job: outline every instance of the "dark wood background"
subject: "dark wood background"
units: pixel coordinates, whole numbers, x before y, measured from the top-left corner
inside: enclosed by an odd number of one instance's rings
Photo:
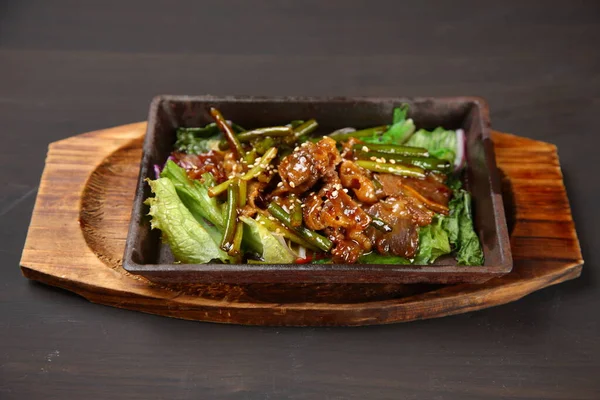
[[[600,275],[598,268],[600,108],[600,2],[594,1],[436,1],[310,1],[52,1],[1,1],[0,9],[0,399],[108,398],[343,399],[600,399]],[[433,320],[381,327],[322,329],[239,327],[174,320],[95,305],[67,292],[26,281],[20,274],[18,264],[48,143],[74,134],[145,119],[150,98],[161,93],[182,94],[351,95],[480,95],[490,102],[493,128],[557,144],[586,264],[580,279],[535,293],[518,302],[480,312]]]

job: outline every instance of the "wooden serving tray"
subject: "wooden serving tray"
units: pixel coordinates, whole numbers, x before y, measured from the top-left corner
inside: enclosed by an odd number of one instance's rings
[[[50,145],[21,261],[22,272],[28,278],[72,291],[93,302],[155,314],[192,320],[253,325],[308,326],[353,326],[391,323],[438,317],[472,311],[514,301],[532,292],[580,276],[583,263],[555,146],[551,144],[493,131],[498,168],[502,171],[504,200],[515,268],[510,274],[476,285],[328,284],[256,284],[162,285],[127,273],[121,265],[138,172],[146,123],[141,122],[83,134],[56,142]]]

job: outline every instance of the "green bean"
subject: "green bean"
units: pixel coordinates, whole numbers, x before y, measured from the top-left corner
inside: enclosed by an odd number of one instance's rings
[[[231,248],[228,253],[231,256],[236,258],[235,262],[237,262],[241,261],[239,259],[241,255],[241,245],[243,238],[243,227],[242,223],[238,222],[237,221],[237,226],[233,240]]]
[[[387,233],[392,232],[393,229],[384,221],[376,217],[370,216],[371,217],[371,221],[370,225],[379,230]]]
[[[277,148],[271,148],[261,157],[259,162],[251,169],[243,175],[240,179],[247,181],[257,177],[268,167],[270,163],[277,154]],[[226,191],[231,182],[238,178],[232,178],[216,186],[211,187],[208,191],[209,196],[212,197],[216,196]]]
[[[272,137],[287,136],[292,135],[294,132],[292,128],[287,126],[274,126],[272,127],[267,127],[255,129],[238,134],[237,137],[240,142],[246,142],[250,141],[254,139],[261,138],[268,136]]]
[[[257,177],[268,167],[277,154],[277,147],[272,147],[264,153],[264,155],[259,159],[255,160],[255,166],[250,169],[246,174],[241,177],[241,179],[247,181]],[[259,164],[256,164],[257,160]]]
[[[204,136],[208,137],[219,133],[220,131],[216,123],[210,123],[203,127],[179,127],[177,132],[182,132],[191,133],[198,137],[198,136],[202,137]]]
[[[371,151],[390,154],[394,154],[410,156],[420,156],[425,157],[429,156],[428,150],[424,148],[407,146],[396,145],[390,144],[381,144],[370,143],[366,144],[358,144],[352,146],[353,150],[364,151]],[[365,146],[368,150],[364,150]]]
[[[238,263],[241,261],[241,257],[242,253],[241,246],[243,238],[243,227],[241,223],[237,221],[237,226],[232,243],[230,250],[228,251],[228,255],[234,258],[234,263]]]
[[[242,158],[245,153],[240,142],[237,137],[231,126],[229,125],[220,112],[220,111],[215,108],[211,108],[210,112],[219,128],[223,133],[229,145],[237,159]]]
[[[283,208],[274,202],[271,202],[267,209],[270,213],[287,227],[293,230],[312,245],[316,246],[320,249],[326,252],[330,250],[333,244],[329,239],[313,231],[302,226],[295,228],[291,225],[290,216]]]
[[[388,124],[387,125],[379,126],[352,132],[340,134],[336,134],[329,136],[333,139],[339,142],[341,141],[345,141],[351,138],[357,138],[368,137],[376,135],[385,133],[389,128]]]
[[[294,129],[301,125],[306,121],[303,120],[293,120],[288,124]]]
[[[218,145],[220,151],[225,151],[229,149],[229,145],[227,141],[225,140],[221,140]]]
[[[264,154],[270,147],[276,146],[277,142],[276,138],[269,136],[265,136],[263,137],[258,137],[254,139],[250,140],[251,150],[245,154],[247,155],[250,152],[254,151],[256,153],[260,155]],[[218,145],[219,146],[219,150],[224,151],[228,150],[230,147],[226,140],[221,140]],[[285,137],[280,137],[277,139],[285,139],[290,138],[293,144],[295,138],[291,135]]]
[[[245,163],[248,165],[252,164],[254,163],[256,158],[257,158],[257,153],[256,149],[253,148],[245,154],[244,159]]]
[[[238,227],[237,218],[237,208],[239,200],[239,188],[238,181],[235,180],[228,185],[227,190],[228,194],[225,212],[225,229],[221,245],[221,249],[229,253],[234,252],[234,238]],[[239,253],[239,248],[237,250]]]
[[[358,160],[356,164],[365,169],[376,172],[385,173],[402,176],[424,178],[425,176],[425,172],[421,167],[408,166],[397,164],[380,163],[378,162],[362,160]]]
[[[315,119],[311,119],[298,126],[294,129],[294,136],[297,138],[304,135],[307,135],[313,132],[318,127],[318,123]]]
[[[272,216],[268,217],[260,213],[256,218],[257,222],[266,227],[269,231],[278,233],[282,235],[283,237],[308,249],[316,251],[319,251],[319,248],[309,243],[292,230],[288,228]]]
[[[234,180],[236,178],[232,178],[225,181],[218,185],[211,187],[208,191],[208,193],[210,197],[214,197],[222,193],[227,190],[227,189]]]
[[[301,205],[301,203],[294,193],[289,195],[290,211],[290,222],[291,226],[295,228],[301,226],[303,221],[303,215]]]
[[[442,160],[432,157],[419,157],[405,156],[397,154],[390,154],[375,152],[367,152],[359,151],[355,153],[359,159],[368,159],[372,160],[374,158],[379,159],[383,159],[387,161],[393,160],[393,164],[396,162],[407,165],[411,165],[422,168],[426,170],[438,171],[446,173],[450,171],[451,167],[450,163],[446,160]]]
[[[231,256],[237,257],[241,256],[241,246],[243,238],[243,224],[238,221],[233,241],[232,249],[227,253]],[[247,199],[247,182],[238,178],[237,183],[239,187],[238,194],[238,207],[242,208],[246,205]],[[238,262],[241,260],[237,260]]]
[[[239,198],[238,203],[240,208],[242,208],[246,205],[247,201],[247,181],[240,179],[238,180],[239,192]]]
[[[272,147],[276,146],[276,140],[272,137],[265,137],[263,138],[254,140],[252,143],[252,147],[257,153],[262,155]]]
[[[213,122],[214,123],[210,123],[203,127],[181,127],[177,128],[178,132],[184,132],[193,134],[197,137],[205,137],[212,136],[220,132],[220,130],[217,124]],[[244,132],[245,130],[244,128],[232,122],[228,121],[228,125],[230,125],[236,133]]]

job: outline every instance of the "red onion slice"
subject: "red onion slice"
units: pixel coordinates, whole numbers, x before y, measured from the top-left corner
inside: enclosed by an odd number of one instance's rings
[[[351,133],[356,131],[356,129],[351,127],[347,127],[336,130],[328,135],[329,136],[343,134]]]
[[[454,163],[455,171],[459,171],[465,166],[466,162],[466,142],[464,130],[460,129],[455,131],[456,135],[456,154]]]

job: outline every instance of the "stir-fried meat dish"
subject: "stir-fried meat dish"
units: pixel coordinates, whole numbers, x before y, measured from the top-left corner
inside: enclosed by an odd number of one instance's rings
[[[224,119],[218,110],[210,109],[215,122],[202,128],[180,128],[173,153],[164,167],[157,166],[157,180],[150,182],[155,196],[148,200],[154,225],[163,231],[163,238],[179,253],[175,255],[183,262],[211,262],[286,263],[293,262],[358,263],[366,255],[376,256],[374,262],[386,263],[390,260],[421,260],[434,261],[441,248],[460,250],[462,234],[456,231],[454,218],[463,218],[464,210],[456,208],[467,192],[454,182],[449,188],[449,178],[454,177],[455,156],[461,152],[451,147],[440,149],[410,145],[411,138],[424,143],[437,132],[415,132],[414,123],[403,114],[398,119],[395,111],[393,125],[360,130],[346,129],[321,137],[312,135],[318,125],[314,120],[294,121],[288,125],[246,130]],[[460,141],[462,132],[443,131],[448,140]],[[171,225],[179,217],[180,226]],[[440,158],[434,157],[435,152],[445,155]],[[405,136],[398,138],[398,131]]]

